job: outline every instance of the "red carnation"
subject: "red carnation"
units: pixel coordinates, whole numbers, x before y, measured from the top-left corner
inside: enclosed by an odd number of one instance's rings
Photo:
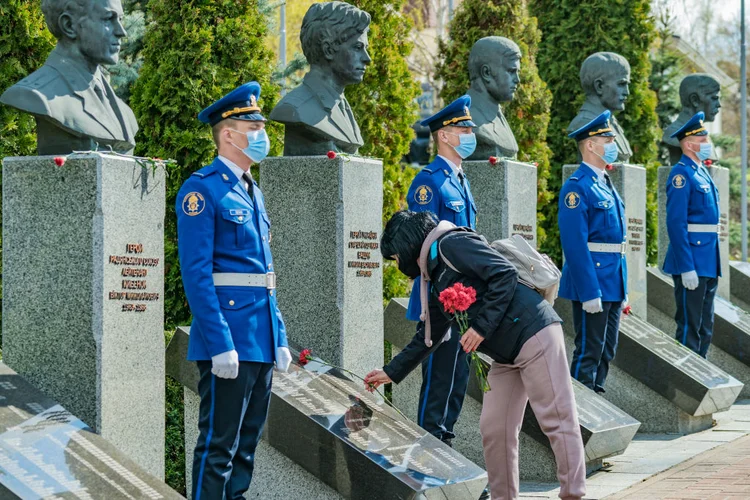
[[[336,152],[332,151],[328,151],[327,153],[327,157],[330,159],[335,159],[337,155]]]
[[[451,287],[447,288],[440,293],[439,298],[440,301],[446,311],[453,314],[466,311],[476,300],[476,290],[472,287],[467,287],[460,283],[456,283]]]
[[[713,163],[712,160],[706,160],[705,159],[704,164],[706,167],[710,167],[712,164]]]
[[[67,158],[59,156],[54,158],[54,163],[59,167],[63,166],[65,163]]]
[[[536,167],[538,167],[539,164],[537,163],[539,162],[535,162],[532,164]]]
[[[607,164],[605,169],[610,171],[614,169],[614,166],[611,164]]]
[[[498,158],[494,156],[490,156],[489,158],[489,162],[491,165],[495,165],[498,161]]]
[[[628,315],[631,313],[631,309],[632,309],[630,305],[628,305],[622,310],[623,314]]]
[[[309,349],[303,349],[300,353],[298,362],[300,366],[305,366],[308,362],[308,361],[312,359],[311,350]]]

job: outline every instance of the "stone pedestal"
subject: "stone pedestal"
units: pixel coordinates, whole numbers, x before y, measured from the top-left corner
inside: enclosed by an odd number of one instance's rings
[[[646,170],[642,166],[626,164],[614,164],[612,170],[607,171],[615,188],[618,192],[625,205],[626,240],[628,244],[626,257],[628,265],[628,297],[632,312],[646,319],[647,309],[646,265],[647,258],[646,237]],[[579,167],[579,165],[563,165],[563,179],[567,180]]]
[[[161,481],[145,471],[117,447],[92,431],[85,423],[37,389],[2,363],[0,363],[0,466],[0,499],[105,499],[109,500],[142,499],[179,499],[183,498]]]
[[[260,180],[272,226],[272,250],[276,266],[279,306],[286,324],[289,339],[302,348],[310,348],[316,356],[361,375],[383,363],[382,285],[382,259],[379,248],[382,224],[382,161],[338,155],[334,160],[324,156],[306,157],[272,157],[261,163]]]
[[[730,261],[730,280],[731,302],[739,306],[747,312],[750,312],[750,262]]]
[[[509,237],[515,234],[520,234],[536,248],[537,168],[532,164],[509,160],[500,160],[494,166],[487,161],[463,161],[462,166],[470,183],[471,189],[477,208],[477,231],[491,241]]]
[[[162,168],[142,167],[132,159],[95,153],[69,156],[63,167],[56,166],[52,157],[7,158],[3,160],[3,357],[6,364],[86,423],[151,474],[164,477],[164,423],[165,383],[163,320],[163,229],[165,209],[165,174]]]
[[[720,212],[720,225],[719,248],[722,276],[719,280],[717,295],[727,300],[731,300],[730,282],[729,247],[729,221],[728,217],[729,207],[729,168],[711,166],[708,170],[719,192]],[[666,225],[666,184],[671,167],[658,167],[658,209],[659,221],[658,232],[659,236],[658,257],[658,268],[662,269],[669,244],[669,238]]]
[[[640,423],[595,393],[574,380],[573,385],[586,459],[587,473],[600,469],[604,458],[623,453],[638,429]],[[521,479],[532,481],[557,482],[555,459],[546,436],[542,431],[531,408],[527,405],[519,445],[519,467]],[[472,367],[469,386],[463,408],[455,429],[456,437],[453,441],[454,448],[481,467],[485,464],[479,427],[483,395],[474,376],[475,372]],[[386,339],[392,343],[394,357],[410,341],[415,331],[416,323],[405,320],[405,311],[408,305],[408,298],[398,298],[390,301],[385,311],[385,327]],[[393,402],[410,418],[415,421],[422,378],[420,369],[416,369],[399,384],[393,384]],[[479,354],[488,368],[491,361],[486,356]]]
[[[344,373],[312,360],[304,369],[293,363],[288,373],[274,373],[272,396],[265,432],[257,452],[253,483],[245,498],[301,498],[319,500],[389,500],[395,498],[410,500],[430,498],[472,500],[478,498],[487,481],[486,473],[461,455],[401,416],[379,397],[365,392],[360,381],[351,381]],[[186,459],[190,463],[197,438],[197,417],[199,400],[196,395],[198,376],[196,364],[185,361],[189,336],[189,328],[178,328],[167,350],[168,373],[185,386]],[[192,473],[186,462],[188,485]]]

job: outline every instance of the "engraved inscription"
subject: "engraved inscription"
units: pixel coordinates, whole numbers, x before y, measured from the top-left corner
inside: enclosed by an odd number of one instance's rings
[[[160,262],[160,258],[143,257],[144,247],[142,243],[127,243],[125,247],[125,255],[110,255],[108,261],[111,266],[124,266],[119,274],[123,277],[120,284],[120,290],[111,290],[108,294],[108,300],[128,301],[121,305],[121,312],[144,312],[148,309],[146,303],[160,300],[159,293],[148,292],[148,276],[149,268],[157,267]]]
[[[628,217],[627,235],[628,249],[634,252],[639,252],[644,251],[645,241],[645,224],[643,219]]]
[[[719,238],[722,243],[726,241],[729,235],[729,230],[728,213],[720,213],[720,221]]]
[[[356,259],[347,261],[347,268],[356,269],[355,277],[363,277],[367,278],[372,277],[372,270],[380,267],[380,262],[372,262],[373,257],[371,251],[378,250],[379,246],[377,233],[370,231],[350,231],[347,248],[357,250],[356,255]]]
[[[533,227],[532,225],[518,224],[513,223],[512,226],[512,235],[516,235],[516,234],[520,235],[525,239],[529,241],[533,241],[535,237]]]

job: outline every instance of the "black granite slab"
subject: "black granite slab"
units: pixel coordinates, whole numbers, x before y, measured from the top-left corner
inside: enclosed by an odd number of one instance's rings
[[[726,300],[717,296],[714,303],[714,333],[712,341],[712,345],[717,347],[746,365],[750,366],[750,314],[741,308]],[[662,273],[655,269],[649,269],[648,278],[649,304],[671,318],[675,316],[676,308],[674,296],[674,285],[671,277]],[[674,332],[665,332],[671,336]],[[734,272],[734,267],[730,267],[731,271]]]
[[[265,437],[272,446],[347,498],[358,500],[442,498],[476,500],[487,483],[486,472],[395,411],[380,397],[364,391],[363,383],[334,368],[312,360],[304,368],[293,363],[288,373],[275,372]],[[193,365],[185,360],[189,328],[179,328],[167,349],[167,371],[193,391],[197,388]]]
[[[729,261],[730,277],[730,290],[732,303],[741,306],[745,311],[750,312],[750,262],[733,261]]]
[[[114,500],[125,499],[174,499],[183,498],[161,481],[147,473],[67,410],[37,390],[4,364],[0,362],[0,498],[19,498],[23,499],[52,498],[60,499],[85,498]]]

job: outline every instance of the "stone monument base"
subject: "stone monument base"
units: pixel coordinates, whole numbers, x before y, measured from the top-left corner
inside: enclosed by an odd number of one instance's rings
[[[737,261],[729,261],[730,271],[729,280],[730,284],[731,298],[732,303],[740,307],[745,311],[750,313],[750,263]]]
[[[8,366],[75,415],[154,476],[164,478],[164,425],[165,379],[163,311],[165,169],[142,166],[132,158],[96,153],[70,155],[62,166],[56,166],[53,157],[20,157],[3,159],[3,357]]]

